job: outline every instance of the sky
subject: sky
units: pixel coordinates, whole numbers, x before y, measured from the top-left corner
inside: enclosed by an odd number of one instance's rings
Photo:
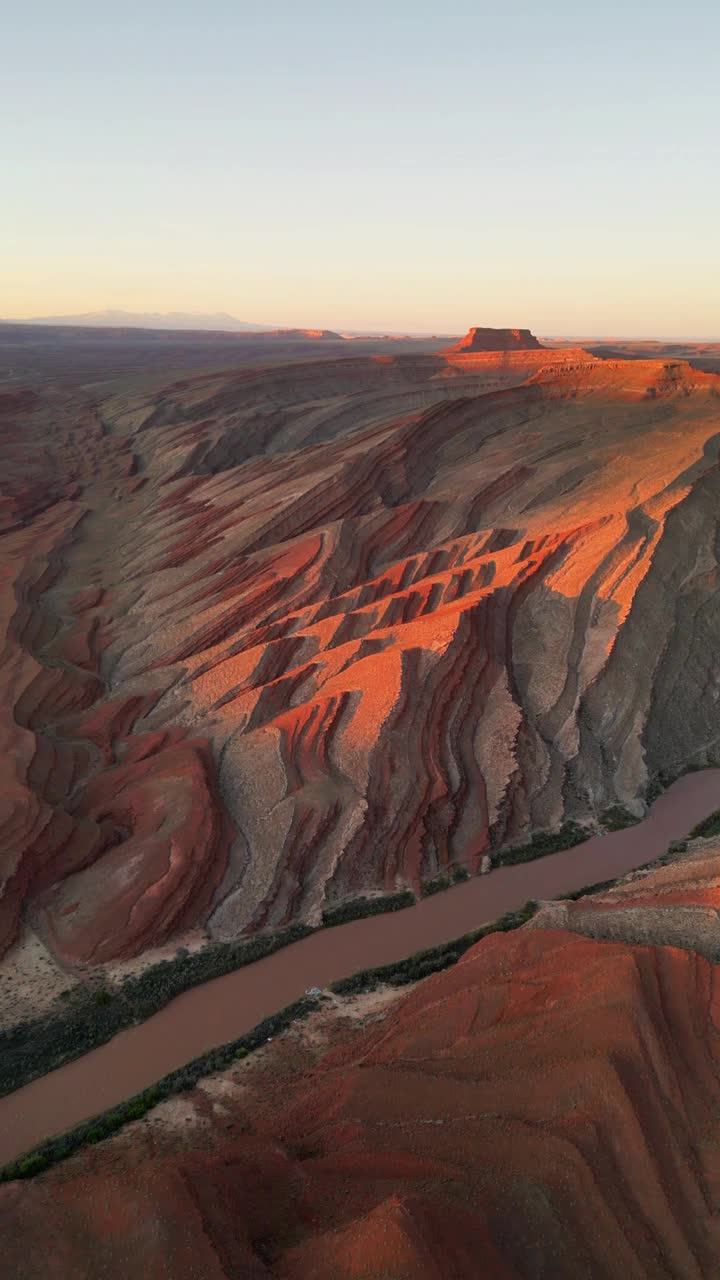
[[[3,15],[0,87],[0,316],[16,318],[102,309],[224,311],[256,324],[455,333],[476,325],[526,326],[541,334],[720,338],[720,7],[716,0],[569,2],[393,0],[272,0],[156,0],[103,6],[95,0],[25,0]]]

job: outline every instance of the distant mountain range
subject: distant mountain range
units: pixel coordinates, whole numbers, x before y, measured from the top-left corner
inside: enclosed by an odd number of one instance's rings
[[[240,321],[228,313],[200,314],[180,312],[135,312],[108,309],[94,312],[72,315],[34,317],[22,323],[67,326],[144,328],[186,330],[220,330],[242,332],[264,332],[274,327],[269,325],[261,325]]]
[[[263,325],[242,321],[228,313],[146,312],[135,312],[113,309],[106,309],[95,312],[63,315],[41,316],[16,320],[9,318],[0,319],[0,323],[74,327],[111,328],[137,328],[162,330],[213,331],[274,334],[279,337],[300,336],[320,338],[361,337],[376,337],[399,338],[436,336],[412,331],[389,331],[382,328],[348,329],[341,335],[329,330],[290,329],[270,324]]]

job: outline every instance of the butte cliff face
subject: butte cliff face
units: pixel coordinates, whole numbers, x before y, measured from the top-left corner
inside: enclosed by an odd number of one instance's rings
[[[448,353],[470,354],[481,352],[497,352],[542,349],[540,343],[529,329],[503,329],[484,327],[472,327],[464,337],[447,349]]]
[[[98,400],[81,408],[69,395],[7,406],[4,429],[17,461],[8,519],[7,652],[15,656],[3,706],[8,732],[20,744],[5,793],[2,946],[10,947],[25,919],[68,966],[133,955],[196,924],[220,939],[298,919],[316,922],[324,905],[365,890],[413,886],[454,864],[477,871],[487,850],[620,802],[640,813],[647,784],[658,772],[712,759],[718,746],[713,696],[720,617],[716,608],[719,380],[676,361],[600,361],[581,351],[520,351],[330,359],[183,380],[159,392]],[[40,446],[29,471],[20,445],[30,431]]]

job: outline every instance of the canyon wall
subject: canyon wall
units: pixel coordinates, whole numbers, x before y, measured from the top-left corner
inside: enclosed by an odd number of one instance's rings
[[[420,884],[448,867],[478,871],[486,852],[619,803],[639,815],[653,777],[717,757],[716,697],[720,380],[677,361],[600,361],[579,350],[330,359],[186,379],[159,391],[78,401],[58,395],[7,410],[6,438],[43,440],[41,474],[25,475],[19,462],[8,539],[20,538],[6,614],[22,673],[12,675],[4,706],[23,742],[23,793],[9,805],[1,941],[8,948],[25,919],[65,966],[91,965],[137,954],[196,925],[220,940],[298,919],[317,922],[324,905],[368,891]],[[20,818],[30,804],[43,820]]]

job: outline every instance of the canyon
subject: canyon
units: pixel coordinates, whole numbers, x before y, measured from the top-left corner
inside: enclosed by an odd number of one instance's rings
[[[594,837],[577,847],[552,853],[528,863],[500,868],[489,877],[476,877],[404,909],[321,929],[265,957],[186,990],[144,1020],[117,1032],[108,1040],[0,1098],[0,1166],[10,1164],[28,1150],[148,1089],[158,1080],[247,1033],[310,991],[343,989],[371,963],[383,972],[406,959],[443,946],[513,912],[522,913],[529,899],[539,904],[527,927],[563,928],[598,938],[619,937],[636,941],[672,941],[712,959],[720,952],[714,846],[709,853],[703,841],[695,853],[645,878],[645,868],[667,852],[668,842],[685,834],[720,804],[720,769],[685,774],[654,802],[648,818],[633,827]],[[608,893],[587,892],[600,862],[605,876],[615,878],[640,869]],[[91,1020],[98,1013],[90,1004],[83,1015]],[[115,999],[123,1000],[126,991],[120,985]],[[2,1048],[10,1057],[11,1045]]]
[[[604,361],[577,350],[314,359],[181,380],[149,393],[116,395],[78,407],[76,393],[44,387],[8,408],[7,453],[16,463],[6,502],[8,690],[3,701],[13,774],[4,789],[4,887],[0,903],[0,947],[6,953],[28,929],[64,971],[128,960],[194,929],[217,941],[298,921],[317,925],[324,909],[370,891],[421,890],[426,879],[460,868],[475,875],[494,851],[570,821],[590,823],[613,805],[641,817],[647,788],[661,773],[720,760],[716,715],[716,535],[719,380],[682,362]]]
[[[690,930],[683,949],[664,943],[657,927],[653,945],[599,940],[543,924],[484,939],[451,968],[400,994],[396,991],[338,1004],[330,1001],[307,1021],[228,1070],[41,1177],[0,1187],[0,1211],[7,1262],[18,1280],[125,1274],[134,1267],[150,1278],[255,1278],[441,1280],[597,1277],[601,1280],[661,1278],[705,1280],[717,1273],[720,1191],[717,1130],[720,1081],[717,966],[693,950]],[[718,897],[718,839],[692,848],[683,874],[701,861]],[[641,884],[649,896],[662,887],[667,867],[632,877],[614,892],[621,899]]]
[[[676,787],[704,786],[702,807],[658,837],[652,857],[709,812],[720,748],[718,722],[720,394],[716,352],[542,345],[528,330],[473,330],[457,344],[343,339],[323,330],[234,336],[233,367],[218,368],[220,338],[54,338],[0,325],[0,349],[10,371],[0,385],[0,439],[7,472],[0,505],[2,663],[0,667],[0,1015],[5,1025],[60,1008],[62,992],[121,977],[185,947],[193,952],[300,923],[317,928],[328,909],[404,889],[420,898],[437,876],[470,880],[400,916],[444,903],[446,939],[468,927],[457,904],[469,890],[477,924],[496,915],[504,875],[532,886],[541,908],[522,930],[482,940],[452,968],[355,1014],[330,1005],[246,1063],[39,1179],[1,1188],[0,1209],[16,1276],[122,1274],[129,1260],[147,1276],[428,1277],[713,1276],[720,1250],[717,1234],[717,841],[695,841],[669,863],[578,900],[549,901],[564,889],[612,878],[645,861],[640,827],[617,833],[628,856],[614,865],[607,829],[643,819],[652,798],[692,767]],[[495,869],[507,852],[570,828],[589,840],[556,858],[582,857],[583,879],[551,886],[538,863]],[[383,961],[381,931],[402,937],[400,917],[362,922],[366,967]],[[59,1244],[49,1270],[28,1242],[42,1219]],[[153,1206],[151,1235],[128,1226],[147,1198]],[[199,1021],[211,987],[195,989],[190,1021]]]

